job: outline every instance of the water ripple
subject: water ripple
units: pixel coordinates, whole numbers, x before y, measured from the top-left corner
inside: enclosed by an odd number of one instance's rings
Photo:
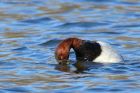
[[[38,24],[42,22],[45,22],[53,20],[52,19],[48,17],[40,17],[42,18],[38,18],[32,19],[34,18],[31,19],[23,20],[20,22],[28,23],[35,24],[39,23]]]
[[[72,23],[66,23],[59,26],[60,27],[70,28],[71,27],[87,27],[87,28],[91,27],[102,26],[109,25],[109,23],[105,23],[91,22],[76,22]]]

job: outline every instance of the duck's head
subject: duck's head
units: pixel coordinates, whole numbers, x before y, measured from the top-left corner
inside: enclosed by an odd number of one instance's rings
[[[58,61],[58,62],[62,63],[63,62],[64,63],[69,59],[70,49],[73,48],[75,49],[76,47],[78,49],[79,48],[83,41],[81,39],[75,38],[68,38],[66,39],[61,42],[60,43],[57,47],[55,51],[55,57]]]

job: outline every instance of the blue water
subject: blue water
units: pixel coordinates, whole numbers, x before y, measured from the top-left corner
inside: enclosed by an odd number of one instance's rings
[[[73,93],[78,93],[82,92],[87,93],[139,93],[140,89],[140,22],[140,0],[0,0],[0,92],[3,93]],[[70,63],[69,65],[58,65],[55,59],[54,55],[54,51],[58,43],[63,39],[69,37],[78,37],[83,39],[92,40],[99,40],[107,42],[111,44],[123,57],[125,62],[116,64],[110,64],[106,65],[102,64],[86,63],[82,62],[80,63],[75,61],[75,56],[73,52],[71,52]]]

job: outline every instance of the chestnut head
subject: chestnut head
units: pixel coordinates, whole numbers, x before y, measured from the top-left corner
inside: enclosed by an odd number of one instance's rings
[[[68,38],[59,43],[55,51],[55,57],[59,63],[67,63],[68,59],[69,59],[70,49],[73,48],[77,48],[81,41],[80,39],[76,38]]]

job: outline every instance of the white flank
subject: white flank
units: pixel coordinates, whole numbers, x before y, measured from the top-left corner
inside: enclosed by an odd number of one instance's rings
[[[116,51],[112,48],[110,44],[100,41],[97,41],[97,43],[99,43],[101,47],[102,51],[100,55],[94,60],[93,59],[94,62],[105,63],[118,63],[124,60],[122,58],[117,52],[118,51]]]

